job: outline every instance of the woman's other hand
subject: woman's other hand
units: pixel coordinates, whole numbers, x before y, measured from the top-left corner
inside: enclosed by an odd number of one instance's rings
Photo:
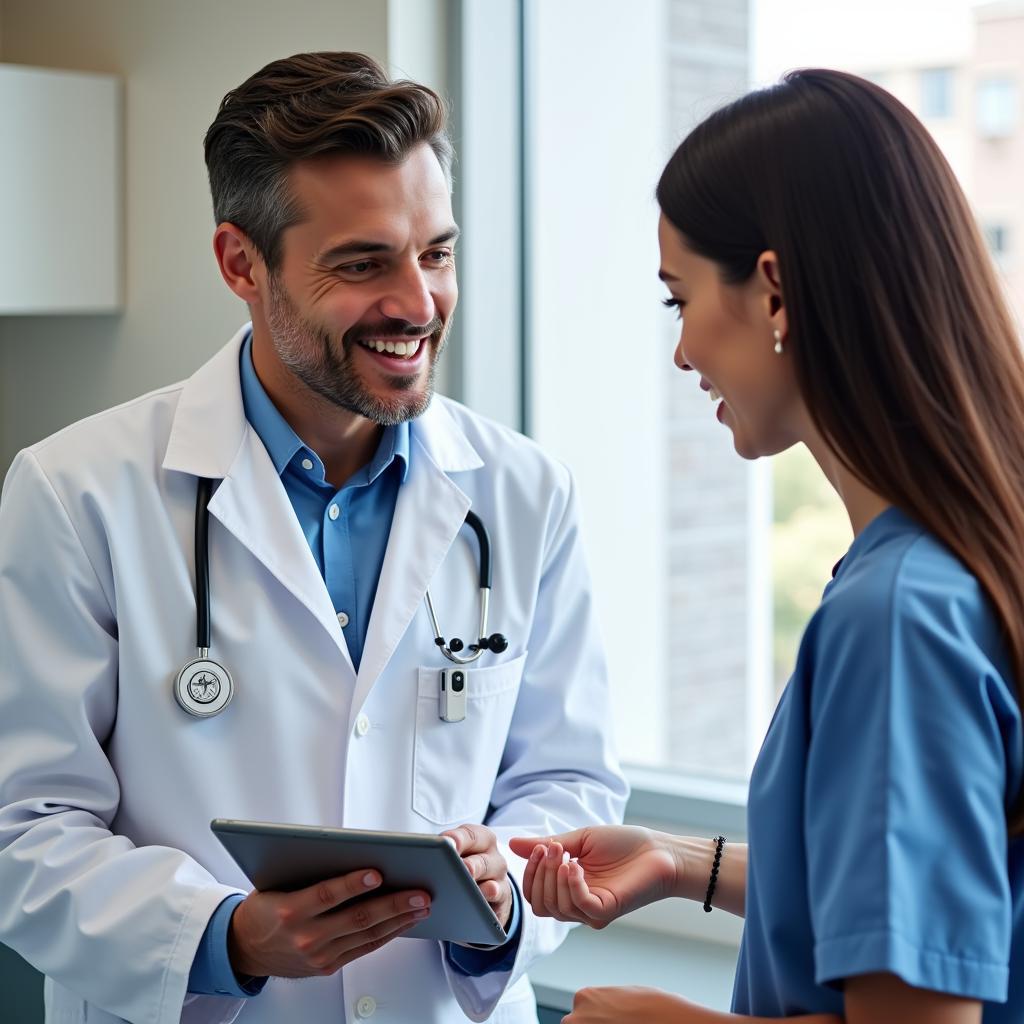
[[[655,989],[635,987],[600,987],[584,989],[576,993],[572,1012],[563,1019],[562,1024],[621,1024],[628,1021],[644,1022],[644,1024],[717,1024],[726,1016],[691,1003],[681,998]]]

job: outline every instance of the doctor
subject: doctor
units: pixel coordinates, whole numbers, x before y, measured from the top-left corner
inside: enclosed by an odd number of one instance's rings
[[[247,304],[252,320],[191,378],[85,420],[19,454],[6,477],[0,515],[0,937],[46,975],[47,1021],[64,1022],[338,1022],[373,1018],[396,1022],[535,1021],[526,967],[559,944],[566,926],[535,917],[509,872],[507,838],[518,833],[546,834],[620,819],[626,790],[609,746],[606,681],[569,474],[528,441],[431,392],[457,298],[448,144],[442,103],[428,88],[388,80],[377,63],[359,54],[322,52],[274,62],[226,96],[206,138],[218,266],[228,287]],[[510,931],[506,945],[486,951],[400,937],[430,907],[426,892],[372,896],[381,879],[373,867],[293,894],[255,893],[208,828],[214,816],[451,834],[484,895]],[[491,627],[507,637],[469,666],[464,710],[442,719],[439,680],[446,665],[425,599],[429,593],[442,635],[476,641],[479,619],[478,542],[464,522],[470,510],[486,525],[492,547]],[[197,551],[209,553],[210,637],[197,640]],[[204,655],[231,677],[178,687],[181,665]],[[211,480],[206,542],[196,546],[197,490]],[[219,714],[200,713],[216,691]]]

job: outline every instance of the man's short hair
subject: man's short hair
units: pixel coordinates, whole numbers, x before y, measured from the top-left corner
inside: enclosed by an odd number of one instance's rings
[[[246,233],[272,273],[280,264],[282,231],[303,219],[303,212],[289,190],[287,170],[298,161],[322,155],[346,154],[375,157],[389,163],[401,163],[416,145],[429,143],[451,184],[452,147],[446,128],[447,112],[443,100],[430,88],[405,80],[391,81],[379,63],[364,54],[348,52],[305,53],[272,62],[225,96],[205,137],[204,146],[216,223],[232,222]]]

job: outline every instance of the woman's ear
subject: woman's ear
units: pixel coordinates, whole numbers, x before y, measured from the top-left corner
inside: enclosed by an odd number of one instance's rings
[[[782,339],[786,338],[788,331],[788,325],[781,287],[781,276],[777,254],[772,250],[767,250],[759,256],[755,271],[760,302],[769,323],[769,327],[772,332],[778,330]]]

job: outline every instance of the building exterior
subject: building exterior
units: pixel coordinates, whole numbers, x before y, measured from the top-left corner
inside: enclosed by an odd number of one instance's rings
[[[930,54],[927,62],[908,59],[905,63],[881,68],[866,66],[859,69],[895,95],[920,117],[944,152],[972,204],[1018,323],[1024,326],[1024,119],[1021,107],[1024,84],[1024,0],[1001,0],[973,8],[972,29],[961,50],[941,56]]]

